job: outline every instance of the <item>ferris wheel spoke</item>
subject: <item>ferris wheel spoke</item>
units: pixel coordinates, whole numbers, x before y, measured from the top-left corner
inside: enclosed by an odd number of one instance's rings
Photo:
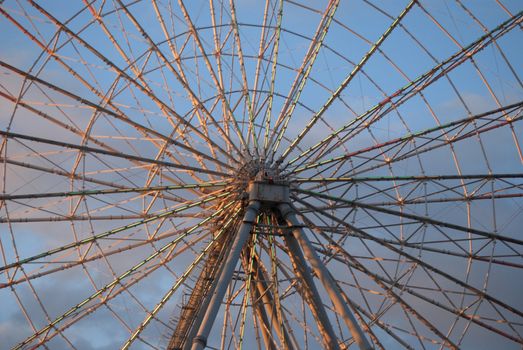
[[[515,252],[511,254],[505,253],[500,253],[499,256],[491,253],[480,255],[477,252],[471,255],[469,252],[458,246],[456,252],[449,249],[442,249],[434,247],[430,247],[431,243],[439,244],[442,243],[450,243],[469,242],[473,240],[467,238],[467,239],[458,240],[454,239],[450,240],[428,241],[420,243],[408,242],[398,242],[397,240],[391,239],[381,238],[384,242],[400,247],[398,248],[405,247],[421,251],[425,251],[457,257],[491,264],[495,264],[507,266],[515,268],[523,268],[523,264],[508,260],[503,260],[503,258],[518,258],[520,255]],[[339,227],[327,226],[315,226],[325,232],[329,232],[337,235],[346,236],[350,236],[360,238],[361,236],[345,229],[340,229]],[[368,231],[379,228],[392,227],[395,225],[378,225],[376,226],[360,226],[360,230]],[[484,249],[488,243],[487,243],[477,250]],[[303,214],[307,214],[307,211],[299,211]],[[400,224],[405,226],[405,224]]]
[[[269,35],[275,15],[274,11],[276,7],[271,7],[271,0],[266,0],[265,2],[259,42],[257,55],[258,54],[254,71],[254,78],[252,90],[252,95],[251,110],[255,112],[256,116],[262,108],[259,107],[262,96],[257,93],[265,84],[268,74],[266,70],[260,82],[262,67],[262,63],[265,59],[265,55],[274,37]],[[261,134],[264,129],[260,128],[254,137],[258,140],[261,140]],[[266,122],[263,120],[258,124],[262,125]],[[272,10],[271,14],[268,13]]]
[[[220,23],[217,22],[214,5],[214,1],[210,0],[209,5],[210,15],[212,24],[212,28],[216,66],[216,74],[210,65],[210,62],[206,59],[206,66],[210,73],[214,83],[218,91],[220,101],[222,101],[222,111],[225,131],[229,134],[230,132],[229,123],[231,124],[237,137],[242,140],[243,136],[237,121],[233,116],[229,102],[226,97],[224,89],[224,78],[222,58],[222,53],[223,45],[220,41],[221,31],[224,26],[222,22],[222,18],[220,15]],[[229,35],[232,31],[232,27],[229,32]],[[242,144],[245,143],[244,139]]]
[[[271,123],[273,106],[273,102],[275,90],[275,85],[277,68],[278,58],[282,28],[283,4],[283,0],[280,0],[279,2],[277,18],[277,22],[275,30],[275,39],[271,56],[270,60],[271,64],[270,87],[269,87],[267,107],[264,119],[265,121],[264,143],[263,145],[264,153],[264,157],[268,156],[267,152],[269,148],[269,139],[271,127]]]
[[[269,141],[269,145],[272,149],[269,154],[271,162],[279,147],[282,137],[285,133],[297,103],[306,84],[315,62],[321,49],[326,36],[340,2],[339,0],[329,1],[329,2],[317,27],[315,34],[303,59],[303,61],[294,80],[284,104],[275,123],[271,137]]]
[[[429,217],[413,214],[402,211],[398,211],[381,207],[350,200],[333,196],[305,190],[297,189],[295,191],[314,197],[321,198],[345,203],[360,208],[391,215],[413,220],[417,222],[445,229],[449,229],[473,234],[490,240],[498,240],[503,242],[506,244],[511,243],[517,245],[523,245],[523,241],[512,237],[502,235],[492,232],[484,231],[447,222],[436,220]]]
[[[483,200],[515,199],[522,196],[517,193],[505,193],[511,190],[517,189],[520,185],[513,185],[493,190],[488,189],[483,189],[487,183],[493,184],[494,180],[482,181],[478,184],[477,181],[465,183],[463,186],[471,186],[473,194],[462,194],[456,193],[463,185],[442,186],[442,190],[427,191],[426,197],[412,195],[413,191],[422,184],[427,184],[424,182],[409,184],[405,191],[410,190],[411,186],[415,188],[404,196],[397,193],[402,191],[402,186],[391,186],[386,188],[382,188],[369,185],[368,186],[371,191],[367,194],[357,196],[357,200],[373,206],[392,206],[397,205],[401,206],[453,202],[457,203],[470,201]],[[332,204],[332,208],[347,208],[351,206],[346,204]],[[343,189],[342,185],[338,186],[332,187],[320,192],[325,193],[336,190],[336,188]],[[376,196],[380,197],[384,195],[390,198],[385,199],[381,198],[375,199]]]
[[[112,289],[128,277],[133,275],[137,271],[149,264],[152,260],[165,253],[169,255],[172,251],[184,238],[188,236],[200,227],[206,224],[223,211],[222,209],[188,229],[181,235],[160,248],[143,260],[115,278],[113,281],[107,284],[85,299],[71,308],[60,316],[56,318],[50,323],[36,332],[12,349],[14,350],[18,350],[29,344],[42,335],[48,332],[52,329],[55,329],[58,324],[83,308],[93,300],[97,298],[107,291]],[[228,205],[230,206],[235,203],[232,202]]]
[[[85,215],[90,218],[103,220],[104,216],[95,217],[97,213],[114,209],[119,209],[126,214],[117,215],[113,212],[111,216],[116,220],[119,216],[123,219],[127,216],[138,216],[142,218],[150,216],[147,208],[140,211],[124,208],[125,204],[130,203],[135,203],[139,200],[149,197],[156,199],[161,198],[166,207],[170,207],[174,203],[186,203],[190,197],[183,197],[179,195],[174,195],[173,191],[166,193],[161,190],[168,188],[186,188],[188,193],[192,193],[197,197],[209,193],[208,189],[217,188],[211,185],[199,187],[197,186],[187,186],[174,185],[170,186],[161,186],[138,188],[132,188],[121,186],[116,190],[112,188],[99,190],[96,189],[49,193],[38,193],[26,195],[2,195],[2,200],[16,203],[19,207],[18,212],[22,207],[31,208],[24,211],[23,217],[12,215],[4,218],[0,218],[0,222],[16,222],[51,221],[56,220],[61,221],[69,218],[72,220],[85,220]],[[55,209],[49,210],[46,208],[53,208],[57,205],[68,203],[77,207],[81,202],[86,200],[86,196],[92,199],[93,203],[101,204],[93,211],[79,214],[77,210],[73,212],[70,211],[65,214],[58,214]],[[120,194],[120,190],[124,193],[129,193],[138,192],[138,194],[130,197],[116,196],[117,200],[110,200],[116,198],[111,196],[97,196],[94,194]],[[51,214],[60,215],[53,218],[31,217],[30,214],[41,211]],[[41,199],[43,198],[59,198],[44,205],[33,204],[35,199]],[[94,195],[86,195],[91,191]],[[195,191],[194,188],[199,188],[199,191]],[[67,195],[66,199],[60,199]],[[24,199],[29,199],[29,201],[24,201]],[[220,188],[225,186],[216,186]]]
[[[360,189],[364,187],[369,190],[364,194],[357,195],[355,199],[371,205],[382,206],[413,205],[452,202],[467,202],[480,200],[507,199],[514,199],[523,196],[517,190],[522,186],[523,174],[459,174],[461,175],[411,176],[340,177],[328,178],[315,177],[311,178],[297,178],[296,181],[304,185],[303,189],[324,193],[328,193],[332,191],[345,189],[351,190],[357,183]],[[330,205],[332,207],[347,207],[343,204]],[[467,188],[467,192],[463,193],[463,188]],[[386,199],[381,197],[385,195]]]
[[[202,204],[211,202],[229,195],[229,192],[219,194],[210,196],[199,201],[184,205],[174,209],[165,211],[148,218],[137,221],[87,238],[62,246],[53,249],[18,261],[4,266],[0,267],[0,271],[8,270],[19,267],[25,264],[33,262],[37,260],[51,256],[61,252],[100,240],[138,226],[144,225],[153,221],[169,217],[171,215],[202,205]]]
[[[405,181],[410,182],[432,182],[454,180],[489,180],[498,179],[503,182],[509,181],[506,179],[518,179],[523,178],[523,174],[519,173],[502,173],[498,174],[473,174],[451,175],[433,175],[411,176],[373,176],[365,177],[361,176],[353,177],[331,177],[333,178],[326,177],[296,178],[295,181],[302,183],[319,183],[324,184],[340,182],[348,182],[352,183],[383,182]]]
[[[121,1],[117,0],[120,5],[122,10],[132,22],[136,28],[148,42],[152,49],[165,65],[181,84],[189,96],[196,113],[199,115],[201,110],[206,115],[229,146],[232,146],[239,154],[239,151],[212,115],[201,102],[200,99],[190,87],[181,67],[178,60],[180,56],[176,52],[174,58],[179,69],[175,69],[158,46],[152,39],[144,27],[139,23],[137,19]],[[199,118],[204,129],[202,133],[205,140],[209,143],[209,147],[213,153],[215,148],[224,151],[210,139],[205,122],[202,118]],[[171,44],[171,49],[174,49]]]
[[[0,158],[0,162],[17,166],[19,167],[31,169],[46,173],[57,175],[67,178],[71,179],[76,179],[96,184],[110,187],[115,188],[126,188],[126,186],[114,182],[106,181],[94,178],[80,174],[75,174],[65,171],[61,168],[56,169],[30,163],[18,161],[1,157]]]
[[[14,218],[10,216],[0,218],[0,223],[31,223],[44,222],[48,223],[65,221],[69,222],[84,221],[104,221],[125,220],[148,219],[154,217],[154,214],[136,214],[134,215],[68,215],[45,217],[16,217]],[[177,214],[172,217],[181,218],[194,218],[192,217],[201,218],[201,214],[197,215],[191,214],[181,215],[183,214]]]
[[[252,100],[247,79],[247,74],[245,66],[244,56],[238,27],[238,23],[235,5],[233,0],[230,0],[230,5],[231,26],[233,30],[235,40],[238,59],[240,65],[240,69],[244,93],[245,103],[247,108],[248,124],[246,147],[250,150],[250,142],[253,141],[253,146],[255,154],[259,157],[259,151],[258,142],[254,128],[254,121],[255,117],[252,106],[253,100]]]
[[[56,55],[54,51],[48,53],[53,55],[52,57],[58,62],[72,75],[84,85],[92,92],[102,99],[109,106],[120,115],[126,115],[110,100],[116,96],[108,96],[108,94],[104,94],[97,90],[97,88],[93,86],[60,57]],[[49,51],[48,47],[35,37],[9,14],[2,9],[0,9],[1,13],[13,23],[23,30],[23,32],[27,35],[45,51]],[[210,157],[200,152],[196,152],[198,162],[199,161],[198,157],[202,157],[218,164],[218,166],[223,163],[217,160],[215,155]],[[163,148],[170,144],[174,144],[179,146],[184,149],[191,150],[193,148],[178,142],[171,142],[170,139],[166,139],[167,142],[164,144]],[[151,131],[136,123],[131,124],[138,130],[140,130],[144,135]],[[63,124],[51,117],[32,111],[55,123]],[[88,139],[98,144],[100,143],[97,139],[93,140],[89,135],[85,135]],[[111,89],[115,89],[119,78],[115,80]],[[71,127],[66,125],[65,128],[72,131]],[[12,102],[20,103],[20,97],[15,101]],[[133,146],[128,143],[132,150],[136,150]],[[140,105],[140,103],[137,99],[137,104]],[[154,140],[152,143],[157,144]],[[168,154],[172,157],[171,153]],[[78,101],[82,102],[84,101],[80,100]],[[101,106],[99,107],[103,108],[105,107]],[[185,139],[188,137],[182,137]],[[200,164],[203,165],[200,160]]]
[[[498,313],[503,320],[498,320],[480,317],[474,314],[467,313],[466,311],[471,308],[474,304],[481,300],[481,296],[467,308],[463,309],[456,308],[455,306],[447,306],[416,291],[417,286],[404,285],[396,280],[391,280],[390,277],[384,277],[368,269],[360,262],[349,253],[339,244],[327,235],[320,229],[319,232],[322,233],[322,237],[328,241],[332,246],[336,247],[336,252],[352,262],[349,262],[343,259],[339,261],[343,263],[348,263],[355,268],[363,272],[381,286],[388,296],[392,293],[395,302],[402,302],[394,298],[395,293],[391,291],[391,288],[395,288],[402,292],[406,292],[422,300],[446,311],[454,314],[458,317],[466,319],[484,328],[503,336],[516,342],[520,342],[520,337],[512,327],[516,335],[511,335],[500,329],[486,323],[482,319],[486,321],[492,321],[496,323],[506,323],[510,325],[513,324],[505,318],[498,310]],[[439,274],[438,269],[430,265],[423,264],[424,269],[427,274],[431,271]],[[363,235],[364,231],[358,228],[351,227],[351,230],[357,231]],[[404,254],[400,247],[400,254],[410,259],[408,254]],[[438,286],[436,290],[445,293],[445,290]],[[315,224],[307,220],[308,224],[315,228]],[[479,292],[472,289],[473,295]],[[319,213],[329,216],[331,216],[320,211]],[[335,255],[334,259],[339,259]],[[384,242],[381,238],[378,240]],[[333,254],[329,251],[329,255]]]
[[[130,244],[117,248],[117,246],[129,240],[124,237],[114,241],[116,242],[97,253],[93,253],[89,256],[85,255],[81,260],[64,263],[61,266],[55,267],[45,270],[46,264],[38,268],[40,269],[30,272],[24,271],[24,276],[17,279],[12,279],[9,281],[4,283],[0,283],[0,289],[10,287],[31,280],[36,279],[82,265],[101,259],[105,259],[110,256],[121,253],[160,241],[173,236],[179,235],[187,229],[176,229],[167,231],[145,240],[135,240],[136,243]],[[199,241],[205,237],[205,236],[198,231],[193,232],[200,235]],[[48,266],[52,266],[50,262]],[[194,242],[197,243],[198,239]]]
[[[80,44],[106,64],[113,68],[119,75],[141,91],[147,96],[163,110],[167,112],[170,116],[174,116],[180,124],[188,128],[206,142],[213,146],[213,147],[232,161],[236,163],[237,161],[217,144],[206,136],[202,131],[179,115],[175,110],[170,107],[157,96],[146,86],[141,85],[137,80],[132,78],[128,74],[118,67],[110,60],[83,39],[77,34],[35,2],[31,0],[30,2],[32,6],[40,12],[59,28],[80,43]],[[192,152],[197,152],[194,148]],[[124,5],[123,7],[124,11],[126,8]],[[109,114],[114,116],[114,114],[110,113]],[[174,140],[170,140],[171,143]]]
[[[510,312],[523,318],[523,313],[516,308],[471,285],[468,283],[457,278],[429,263],[408,253],[404,250],[395,246],[352,225],[339,219],[335,216],[323,211],[318,210],[317,212],[327,218],[336,222],[350,230],[359,234],[361,238],[376,242],[391,251],[400,255],[415,264],[426,269],[427,273],[433,273],[455,284],[464,288],[474,294],[479,300],[484,299],[493,304],[497,305]],[[314,205],[311,204],[297,198],[294,198],[299,202],[309,207],[314,208]]]
[[[413,348],[407,344],[400,338],[396,335],[384,324],[374,317],[370,317],[367,313],[370,319],[374,318],[373,323],[377,322],[381,328],[385,330],[385,331],[396,339],[397,339],[400,344],[409,349]],[[341,293],[346,303],[350,305],[354,309],[358,310],[358,312],[365,313],[365,310],[357,304],[352,302],[347,296],[344,291],[340,288],[340,293]],[[305,217],[304,218],[306,223],[312,228],[317,227]],[[373,334],[372,330],[364,328],[364,331],[374,340],[371,335]],[[360,317],[359,319],[360,323],[365,323]],[[332,256],[332,253],[328,252],[327,256]],[[320,250],[316,249],[319,254],[323,252]],[[375,342],[379,347],[379,342]],[[338,280],[337,283],[341,283]]]
[[[114,117],[119,120],[147,133],[155,136],[163,140],[169,144],[172,144],[190,152],[193,154],[200,156],[217,163],[225,167],[230,168],[230,166],[199,151],[151,129],[133,121],[121,114],[115,112],[74,94],[48,82],[19,69],[0,60],[0,66],[4,67],[17,74],[24,77],[26,79],[36,82],[68,97],[72,98],[85,105],[98,111],[102,112],[107,115]]]
[[[172,191],[176,190],[197,189],[221,187],[227,186],[228,182],[200,182],[192,184],[188,183],[181,185],[153,186],[129,188],[92,189],[75,191],[61,192],[38,193],[18,194],[0,194],[0,200],[15,200],[26,199],[45,198],[64,197],[87,196],[128,193],[139,192]]]
[[[228,220],[224,224],[221,229],[217,232],[209,243],[205,247],[202,251],[193,261],[182,274],[154,308],[154,309],[149,312],[146,317],[137,328],[136,328],[128,339],[121,348],[123,350],[128,349],[136,339],[140,338],[140,334],[150,322],[154,319],[156,314],[161,310],[172,296],[190,275],[195,268],[208,254],[210,249],[217,244],[218,239],[223,235],[231,224],[236,220],[240,210],[236,210],[236,213],[230,216]]]
[[[110,293],[100,298],[99,302],[92,305],[87,309],[81,309],[76,312],[70,317],[67,319],[70,321],[64,321],[62,326],[58,327],[54,327],[55,332],[50,334],[51,330],[47,333],[43,339],[39,340],[39,342],[36,346],[41,345],[45,347],[47,342],[56,336],[59,332],[63,332],[86,317],[90,315],[101,307],[111,308],[108,306],[110,301],[124,293],[132,294],[129,290],[130,288],[138,283],[160,268],[165,266],[171,260],[166,260],[153,264],[150,268],[137,271],[128,282],[122,282],[118,284],[119,287],[110,288]]]
[[[0,0],[0,26],[6,34],[0,55],[0,151],[0,301],[0,342],[13,349],[66,347],[73,349],[106,344],[114,348],[186,349],[221,348],[347,349],[513,347],[523,344],[523,312],[518,304],[517,289],[523,266],[523,241],[517,234],[523,208],[522,140],[520,133],[523,126],[522,75],[516,43],[523,33],[522,5],[495,0],[488,5],[445,0],[388,2],[383,0],[325,1],[316,6],[301,0],[269,0],[245,3],[235,0],[84,0],[72,7],[32,0]]]
[[[480,185],[486,181],[497,181],[515,187],[520,185],[512,182],[512,179],[519,179],[523,178],[523,174],[517,173],[496,173],[494,174],[483,174],[435,175],[426,175],[412,176],[408,175],[402,176],[364,176],[346,177],[342,176],[338,177],[322,177],[296,178],[295,181],[306,185],[317,184],[313,189],[318,190],[322,188],[329,190],[337,188],[345,183],[378,183],[382,182],[391,183],[399,183],[390,186],[387,190],[392,188],[421,183],[433,183],[440,186],[446,190],[453,191],[461,186],[455,186],[445,185],[446,181],[470,181],[464,183],[472,185],[480,183]]]
[[[507,66],[514,77],[517,81],[520,87],[523,88],[523,83],[520,78],[513,66],[508,59],[506,55],[497,42],[498,41],[494,41],[494,45],[495,45],[504,62]],[[488,33],[488,28],[472,13],[470,9],[465,6],[461,0],[456,0],[456,3],[475,21],[482,29],[483,33]],[[520,27],[521,29],[521,24]]]
[[[183,1],[184,0],[179,0],[178,3],[183,13],[184,18],[190,29],[190,34],[194,39],[198,48],[201,53],[208,71],[218,92],[220,100],[221,100],[224,108],[224,115],[226,115],[229,122],[231,122],[241,145],[245,149],[247,149],[245,138],[238,125],[237,121],[234,117],[234,113],[229,101],[227,100],[223,85],[223,77],[221,69],[221,64],[218,65],[219,77],[216,74],[209,59],[209,55],[205,50],[202,42],[187,10]],[[232,142],[232,146],[239,155],[242,152]],[[216,53],[219,57],[221,49],[216,46]],[[214,11],[214,6],[212,0],[210,3],[211,11]],[[215,32],[214,35],[215,45],[217,45],[218,40]],[[213,20],[214,22],[214,15]]]
[[[448,191],[454,192],[454,190],[445,189],[437,192],[428,194],[426,199],[420,196],[414,198],[406,199],[405,198],[393,199],[389,201],[381,201],[369,202],[368,204],[379,206],[415,205],[441,203],[459,203],[489,200],[514,199],[522,197],[523,195],[519,193],[503,193],[512,190],[516,190],[521,187],[517,185],[512,185],[506,188],[496,189],[497,190],[474,195],[460,195],[452,197],[439,197],[438,194]],[[462,187],[456,185],[455,188]],[[429,198],[432,196],[437,198]],[[375,193],[380,193],[379,191]]]
[[[499,109],[502,107],[502,103],[501,103],[499,98],[494,91],[491,84],[487,80],[484,73],[480,69],[475,59],[471,57],[470,61],[476,72],[487,89],[490,95],[495,102]],[[451,39],[458,48],[462,49],[463,47],[442,25],[432,14],[430,14],[424,6],[418,3],[418,5],[428,18],[430,18],[436,25],[445,35]],[[519,155],[521,161],[523,162],[523,153],[514,129],[512,123],[509,127],[511,131],[513,139]],[[455,86],[453,82],[452,83],[447,75],[447,79],[448,79],[460,100],[463,101],[463,99],[462,95]],[[478,137],[481,149],[484,149],[483,141],[479,135]],[[463,104],[469,114],[471,113],[469,107],[463,102]],[[493,39],[493,45],[498,48],[496,39]],[[487,165],[489,163],[486,158]],[[508,68],[511,68],[510,64]]]
[[[43,143],[55,146],[79,150],[80,151],[89,154],[98,154],[107,155],[112,157],[121,158],[129,160],[134,160],[145,163],[158,165],[185,170],[227,177],[230,175],[216,171],[179,164],[155,159],[147,158],[119,152],[114,152],[99,148],[94,148],[89,146],[79,145],[43,138],[0,130],[0,135],[7,138],[27,140],[32,142]]]
[[[27,163],[19,162],[7,159],[0,158],[0,162],[1,161],[5,163],[27,168],[58,175],[68,178],[78,179],[83,181],[95,183],[101,185],[119,189],[126,189],[127,187],[121,185],[121,184],[99,180],[81,175],[77,174],[71,174],[65,171],[57,169],[48,168],[40,166]],[[18,219],[14,218],[13,222],[19,221],[22,222],[30,222],[33,218],[22,218]],[[179,202],[179,198],[170,198],[170,196],[164,196],[165,198],[175,202]],[[5,218],[1,218],[1,222],[9,222],[9,215]],[[34,218],[35,221],[39,221],[41,219]],[[60,216],[58,220],[59,220],[65,216]]]
[[[99,146],[110,151],[116,151],[116,150],[98,139],[93,137],[90,135],[85,135],[83,131],[79,130],[75,125],[70,125],[63,122],[47,113],[43,112],[43,111],[31,106],[30,104],[25,102],[19,97],[11,96],[0,91],[0,96],[11,102],[16,104],[17,106],[22,107],[27,110],[33,113],[38,115],[56,125],[79,136],[84,137],[89,141],[94,143]]]
[[[74,77],[109,105],[119,115],[115,116],[121,120],[125,114],[110,100],[111,97],[99,91],[85,79],[75,70],[53,51],[48,53],[58,62]],[[21,95],[17,98],[2,93],[2,96],[44,118],[65,128],[70,131],[86,136],[90,140],[107,149],[107,146],[80,131],[76,132],[74,128],[61,122],[55,118],[36,109],[21,101]],[[45,51],[49,51],[48,47],[33,35],[20,23],[2,9],[0,9],[1,13],[24,32],[34,42]],[[45,85],[56,91],[63,92],[63,90],[31,75],[24,75],[25,78],[32,81],[36,81]],[[145,135],[152,131],[137,123],[134,123],[124,117],[125,122],[129,123]],[[187,150],[193,150],[182,143],[170,139],[163,136],[167,144],[173,144]],[[197,151],[196,154],[219,164],[224,164],[214,158]],[[104,106],[100,106],[94,110],[99,111],[107,112]],[[75,99],[82,103],[86,100],[74,96]],[[15,69],[16,74],[23,74],[23,72]],[[117,79],[111,89],[116,88]],[[11,66],[9,69],[13,70],[15,68]],[[158,137],[158,133],[153,132]],[[92,107],[94,104],[88,104]],[[131,149],[134,149],[131,144]],[[66,94],[70,97],[72,95]]]
[[[329,239],[336,248],[338,255],[343,255],[344,259],[340,257],[334,256],[334,259],[338,260],[355,268],[364,273],[370,278],[380,285],[384,289],[384,294],[388,294],[393,289],[397,289],[398,292],[407,293],[423,301],[433,305],[447,312],[454,314],[456,317],[465,319],[476,324],[481,327],[498,334],[506,338],[516,342],[520,342],[519,335],[512,335],[485,322],[486,321],[497,323],[513,324],[506,319],[501,320],[491,319],[493,318],[483,317],[467,311],[473,307],[474,303],[463,309],[458,308],[454,305],[449,306],[428,297],[421,293],[416,291],[420,287],[403,284],[398,281],[393,281],[388,278],[371,271],[339,245]],[[446,292],[440,286],[435,291]],[[322,234],[323,237],[328,239],[328,235]]]
[[[357,65],[355,65],[353,69],[340,85],[329,97],[322,107],[312,117],[303,130],[301,130],[299,134],[282,154],[277,162],[282,163],[286,158],[309,132],[313,127],[322,117],[324,113],[328,110],[331,105],[340,95],[353,79],[362,69],[365,64],[374,54],[385,40],[411,9],[418,0],[411,0],[411,1],[380,37],[370,48]]]
[[[293,173],[299,173],[309,169],[318,169],[324,173],[326,166],[331,167],[348,160],[362,160],[352,166],[351,174],[359,174],[374,170],[392,163],[399,162],[415,156],[457,143],[486,132],[511,125],[523,119],[523,101],[515,103],[493,110],[458,120],[432,128],[387,141],[361,150],[318,162],[313,162],[294,170]],[[416,147],[408,147],[412,144],[416,144]]]
[[[384,100],[371,108],[339,129],[288,162],[289,166],[299,161],[298,166],[303,163],[317,152],[316,159],[332,150],[333,146],[329,147],[329,145],[333,139],[340,137],[342,141],[354,136],[388,114],[392,110],[396,108],[418,94],[438,80],[442,77],[446,76],[454,69],[472,58],[473,56],[487,47],[496,39],[501,37],[512,30],[516,25],[522,21],[523,15],[522,11],[467,46],[460,50],[425,73],[421,75],[402,88],[390,95]]]

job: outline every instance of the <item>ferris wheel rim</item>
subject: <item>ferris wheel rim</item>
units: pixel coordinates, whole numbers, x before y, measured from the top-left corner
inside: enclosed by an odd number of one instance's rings
[[[461,0],[455,3],[482,34],[468,41],[455,38],[451,29],[440,22],[437,12],[419,0],[408,1],[392,15],[371,1],[363,1],[373,14],[380,14],[390,20],[374,41],[343,24],[339,1],[330,1],[323,10],[293,1],[285,2],[317,20],[315,30],[293,30],[283,15],[284,1],[266,1],[260,23],[238,21],[238,14],[248,16],[240,4],[210,4],[209,25],[198,23],[200,15],[191,18],[192,5],[154,2],[151,10],[164,37],[158,40],[133,11],[142,5],[139,0],[127,5],[119,0],[113,11],[89,2],[69,16],[30,0],[28,8],[1,7],[2,16],[41,50],[27,71],[2,58],[0,68],[22,81],[18,89],[3,88],[0,95],[13,109],[2,125],[0,154],[4,175],[0,222],[7,228],[2,249],[4,281],[0,281],[0,291],[10,290],[9,297],[16,299],[31,331],[13,349],[43,346],[58,339],[74,349],[72,330],[88,316],[107,313],[124,329],[123,350],[137,343],[157,349],[147,334],[153,324],[174,337],[182,322],[165,316],[174,294],[179,300],[182,286],[192,295],[201,283],[208,292],[220,288],[202,278],[214,279],[224,274],[227,248],[237,252],[215,311],[224,319],[221,333],[213,330],[222,347],[242,347],[248,337],[260,344],[296,348],[304,344],[350,347],[384,347],[384,339],[405,348],[430,344],[458,349],[477,329],[515,344],[523,343],[520,331],[523,313],[511,296],[495,288],[495,272],[521,268],[521,241],[512,230],[519,214],[499,212],[510,203],[520,206],[522,173],[516,167],[499,166],[490,135],[504,135],[503,148],[523,163],[517,130],[521,128],[523,101],[508,100],[477,56],[491,49],[521,97],[522,82],[499,41],[522,26],[523,11],[514,14],[498,2],[505,19],[487,27]],[[61,312],[49,311],[48,292],[37,291],[46,282],[82,267],[82,283],[91,287],[87,297],[67,304]],[[344,56],[344,76],[326,84],[317,66],[331,73],[331,64],[316,63],[321,54],[344,55],[328,41],[338,30],[368,44],[355,62]],[[388,55],[394,52],[385,45],[399,32],[430,57],[428,67],[415,75]],[[413,34],[405,22],[415,12],[434,25],[455,46],[449,54],[436,58],[418,33]],[[465,65],[497,106],[473,113],[455,78]],[[62,234],[33,248],[19,238],[22,225],[62,229],[61,222],[70,224],[70,238]],[[443,120],[430,93],[444,85],[454,91],[464,112]],[[366,70],[378,57],[405,80],[399,88],[384,87]],[[316,282],[307,284],[307,271],[299,271],[300,249],[314,251],[332,282],[322,285],[321,269],[315,271]],[[348,101],[346,88],[363,80],[378,97],[357,111]],[[286,224],[270,192],[281,182],[287,190],[298,221]],[[241,229],[249,208],[249,188],[259,180],[268,192],[247,231]],[[140,291],[148,276],[156,274],[172,281],[151,304]],[[25,112],[52,124],[54,129],[37,131],[19,124]],[[108,57],[104,43],[90,43],[89,30],[101,30],[120,56]],[[126,319],[118,301],[121,294],[144,316],[139,321]],[[345,311],[364,333],[343,329],[339,308],[345,301]],[[316,284],[330,289],[338,298],[331,306],[313,291]],[[53,78],[55,68],[78,84],[78,94]],[[463,155],[473,142],[482,171],[477,171]],[[418,124],[407,107],[416,111],[421,105],[433,120]],[[236,250],[228,241],[244,231],[246,243]],[[349,117],[340,123],[329,112],[340,107]],[[189,326],[196,342],[206,343],[210,330],[200,336]],[[449,322],[429,319],[430,312],[447,314]],[[466,265],[464,271],[450,268],[443,258]],[[56,27],[54,34],[46,39],[37,28]],[[52,138],[56,130],[67,130],[67,140]],[[291,38],[304,48],[283,49]],[[283,90],[274,82],[291,73]],[[383,129],[383,121],[392,119],[399,127]],[[280,326],[267,329],[269,313]],[[431,155],[446,171],[433,170]],[[318,101],[312,99],[309,85],[317,88]],[[278,306],[278,311],[263,305],[262,299]],[[174,32],[177,23],[184,23],[186,31]],[[252,46],[250,31],[259,35]],[[304,60],[293,63],[293,53]],[[394,313],[403,314],[394,325]],[[22,173],[20,184],[11,180]],[[9,238],[11,252],[3,248]],[[183,301],[178,317],[185,315]],[[176,261],[186,264],[177,270]],[[301,242],[294,249],[292,239]],[[299,339],[294,330],[305,333]]]

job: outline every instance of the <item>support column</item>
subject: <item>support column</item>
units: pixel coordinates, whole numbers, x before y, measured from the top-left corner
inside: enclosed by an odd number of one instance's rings
[[[223,261],[219,266],[219,271],[215,274],[216,278],[212,282],[207,294],[203,300],[195,320],[193,322],[182,347],[182,350],[191,350],[192,346],[192,342],[194,338],[195,338],[206,312],[212,296],[217,285],[217,278],[221,275],[225,261],[226,257],[222,257]],[[177,350],[175,349],[167,349],[170,350]]]
[[[307,301],[316,320],[318,328],[324,342],[323,346],[327,349],[340,349],[337,339],[325,309],[309,268],[297,241],[293,236],[283,236],[289,252],[289,256],[293,265],[296,275],[300,280],[303,286],[302,291],[305,294],[304,297]]]
[[[267,277],[264,272],[260,266],[257,257],[254,261],[255,266],[256,276],[256,284],[255,282],[256,291],[261,300],[260,302],[265,309],[271,322],[275,319],[278,324],[274,328],[281,343],[284,349],[289,350],[294,350],[295,348],[288,333],[286,328],[282,326],[284,320],[279,317],[277,312],[274,311],[275,303],[266,281]]]
[[[262,334],[263,340],[265,345],[265,349],[270,350],[276,350],[277,348],[274,341],[270,327],[270,323],[264,306],[261,300],[261,297],[258,293],[255,282],[258,278],[255,274],[251,280],[251,285],[249,289],[252,308],[253,312],[253,317],[257,319],[255,322],[259,323],[259,328]],[[254,271],[256,270],[255,263],[255,254],[251,259],[250,252],[244,252],[242,259],[244,271]],[[251,270],[249,264],[253,263],[252,270]]]
[[[271,323],[267,314],[264,303],[258,289],[255,284],[251,290],[251,294],[253,310],[256,314],[259,322],[266,349],[271,350],[276,350],[277,348],[274,341],[271,330]]]
[[[323,285],[335,307],[336,312],[341,315],[355,341],[361,350],[371,350],[372,348],[348,306],[344,301],[335,282],[327,269],[316,253],[310,242],[304,232],[298,219],[297,219],[293,209],[287,204],[279,204],[278,208],[283,218],[289,225],[293,226],[292,230],[293,236],[300,245],[307,260]]]
[[[261,204],[257,201],[251,201],[245,212],[243,221],[236,235],[229,255],[224,263],[224,266],[206,312],[198,331],[197,336],[193,339],[192,346],[192,350],[201,350],[205,348],[208,336],[210,332],[226,292],[228,286],[231,280],[236,266],[239,260],[241,252],[247,241],[255,219]]]

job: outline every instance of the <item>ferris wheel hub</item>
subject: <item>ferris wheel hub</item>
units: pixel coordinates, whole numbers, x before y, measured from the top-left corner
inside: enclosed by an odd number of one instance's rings
[[[272,205],[284,203],[289,203],[289,187],[288,183],[280,182],[281,183],[272,182],[258,181],[254,181],[249,184],[248,190],[249,194],[249,201],[257,201],[266,204]]]
[[[250,201],[256,201],[266,205],[273,206],[282,203],[289,203],[289,192],[290,183],[287,177],[281,172],[279,168],[267,164],[263,158],[254,158],[249,160],[242,165],[238,171],[238,178],[243,184],[246,198]]]

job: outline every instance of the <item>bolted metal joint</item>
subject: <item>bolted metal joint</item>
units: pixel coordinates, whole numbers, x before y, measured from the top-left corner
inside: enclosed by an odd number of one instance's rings
[[[255,200],[251,200],[245,211],[244,217],[242,221],[244,223],[253,224],[255,221],[256,217],[257,217],[260,206],[260,202],[259,202]]]
[[[206,347],[207,341],[207,337],[201,336],[196,336],[193,340],[193,344],[195,343],[201,346],[202,347]]]
[[[294,211],[291,206],[287,203],[279,203],[277,206],[277,208],[283,220],[287,221],[289,216],[294,216]]]

